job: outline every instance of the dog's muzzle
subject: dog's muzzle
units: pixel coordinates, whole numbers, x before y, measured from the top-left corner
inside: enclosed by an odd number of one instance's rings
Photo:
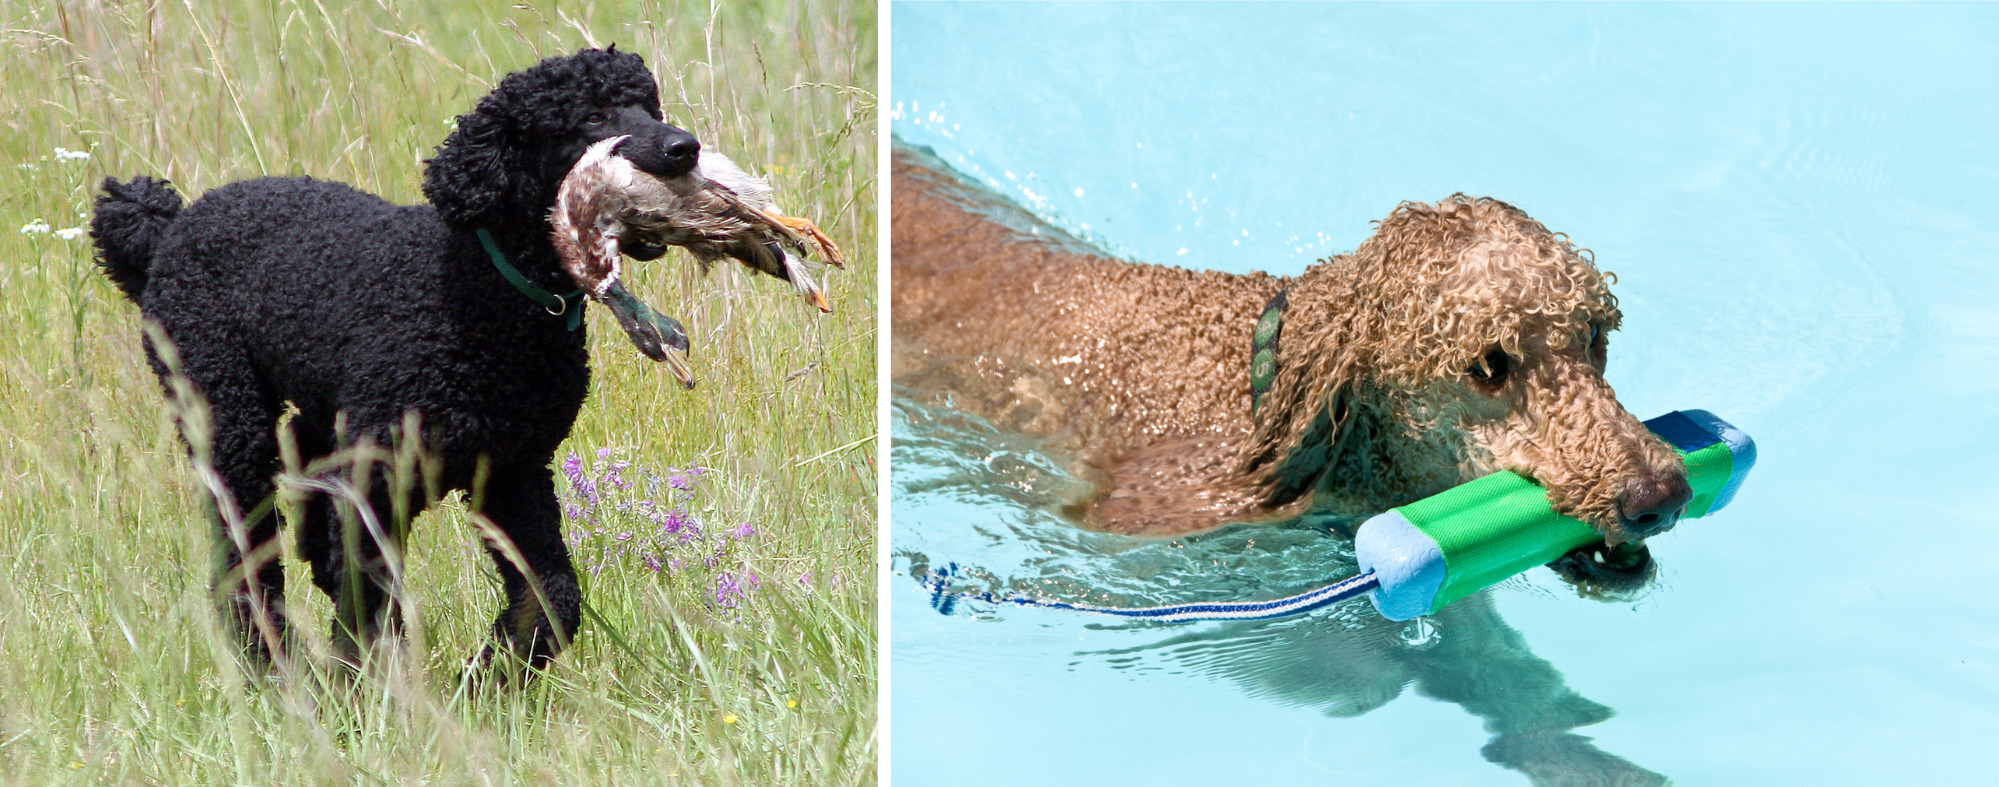
[[[1624,492],[1617,499],[1619,517],[1624,529],[1636,538],[1642,539],[1664,532],[1672,528],[1683,514],[1693,494],[1683,472],[1675,467],[1675,472],[1631,479],[1626,482]]]

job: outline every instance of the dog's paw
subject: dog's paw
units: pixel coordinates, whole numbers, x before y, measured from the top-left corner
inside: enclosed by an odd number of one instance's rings
[[[1648,787],[1670,783],[1666,777],[1596,747],[1591,738],[1563,731],[1545,730],[1499,736],[1482,748],[1481,753],[1488,761],[1523,773],[1536,786],[1607,785]]]

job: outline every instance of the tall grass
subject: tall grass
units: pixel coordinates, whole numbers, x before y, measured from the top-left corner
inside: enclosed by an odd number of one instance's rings
[[[872,1],[691,5],[288,0],[0,4],[0,359],[0,784],[108,783],[397,784],[872,783],[876,770],[873,554],[875,495],[875,5]],[[458,665],[482,644],[502,594],[463,502],[447,501],[418,521],[406,546],[406,599],[419,616],[405,647],[350,684],[323,675],[330,605],[288,553],[289,614],[306,636],[303,671],[274,679],[244,673],[206,591],[211,562],[203,493],[139,343],[138,312],[93,270],[87,236],[72,238],[103,175],[160,174],[189,194],[264,173],[338,179],[403,203],[420,201],[421,161],[497,77],[547,56],[611,42],[645,56],[661,81],[666,114],[709,144],[773,176],[786,210],[813,218],[848,249],[851,269],[825,275],[836,313],[821,318],[780,283],[723,270],[702,278],[681,255],[630,267],[635,293],[689,325],[700,387],[688,394],[635,352],[598,309],[590,317],[595,387],[565,451],[577,459],[560,479],[592,613],[571,647],[539,681],[511,691],[461,691]]]

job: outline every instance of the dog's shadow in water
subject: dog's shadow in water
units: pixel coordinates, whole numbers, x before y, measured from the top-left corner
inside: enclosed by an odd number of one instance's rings
[[[1567,687],[1561,672],[1529,649],[1523,637],[1500,617],[1485,592],[1452,604],[1434,616],[1403,624],[1379,618],[1363,603],[1349,602],[1350,609],[1289,620],[1225,623],[1135,647],[1078,654],[1116,662],[1151,657],[1195,673],[1232,682],[1252,696],[1296,707],[1310,707],[1335,717],[1357,717],[1389,703],[1409,685],[1421,696],[1454,703],[1481,719],[1493,739],[1480,750],[1488,761],[1521,772],[1540,785],[1641,785],[1666,783],[1666,778],[1601,749],[1574,729],[1608,720],[1615,712]]]
[[[1347,521],[1242,525],[1178,539],[1145,539],[1079,530],[1054,515],[1080,484],[1044,452],[1045,443],[992,427],[977,417],[913,401],[915,391],[899,387],[894,420],[897,494],[920,498],[897,526],[922,532],[921,543],[896,545],[919,581],[944,560],[961,564],[952,591],[981,590],[1127,607],[1282,597],[1355,573]],[[1538,785],[1653,785],[1668,779],[1597,747],[1576,729],[1608,720],[1615,711],[1570,689],[1557,668],[1531,651],[1524,637],[1502,619],[1487,593],[1477,593],[1413,623],[1384,620],[1364,601],[1355,600],[1310,615],[1279,620],[1165,626],[1151,623],[1108,623],[1106,627],[1129,633],[1158,632],[1160,638],[1142,645],[1074,654],[1121,669],[1189,672],[1233,683],[1253,697],[1342,718],[1361,716],[1399,697],[1407,686],[1424,697],[1455,703],[1483,721],[1492,738],[1480,751],[1489,762],[1523,773]],[[924,518],[920,496],[932,495],[1006,509],[1001,533],[988,526],[966,526],[960,517]],[[966,601],[945,608],[1007,616],[1012,608]]]

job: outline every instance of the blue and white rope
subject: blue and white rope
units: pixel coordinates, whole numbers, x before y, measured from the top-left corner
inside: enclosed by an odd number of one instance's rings
[[[957,600],[967,598],[994,604],[1007,604],[1099,614],[1132,619],[1168,622],[1266,620],[1302,614],[1363,595],[1378,586],[1378,580],[1372,571],[1300,594],[1275,600],[1243,602],[1210,602],[1139,608],[1116,608],[1021,596],[1001,597],[988,591],[947,592],[949,579],[958,570],[955,563],[930,572],[924,583],[931,592],[932,607],[946,615],[952,614]]]

